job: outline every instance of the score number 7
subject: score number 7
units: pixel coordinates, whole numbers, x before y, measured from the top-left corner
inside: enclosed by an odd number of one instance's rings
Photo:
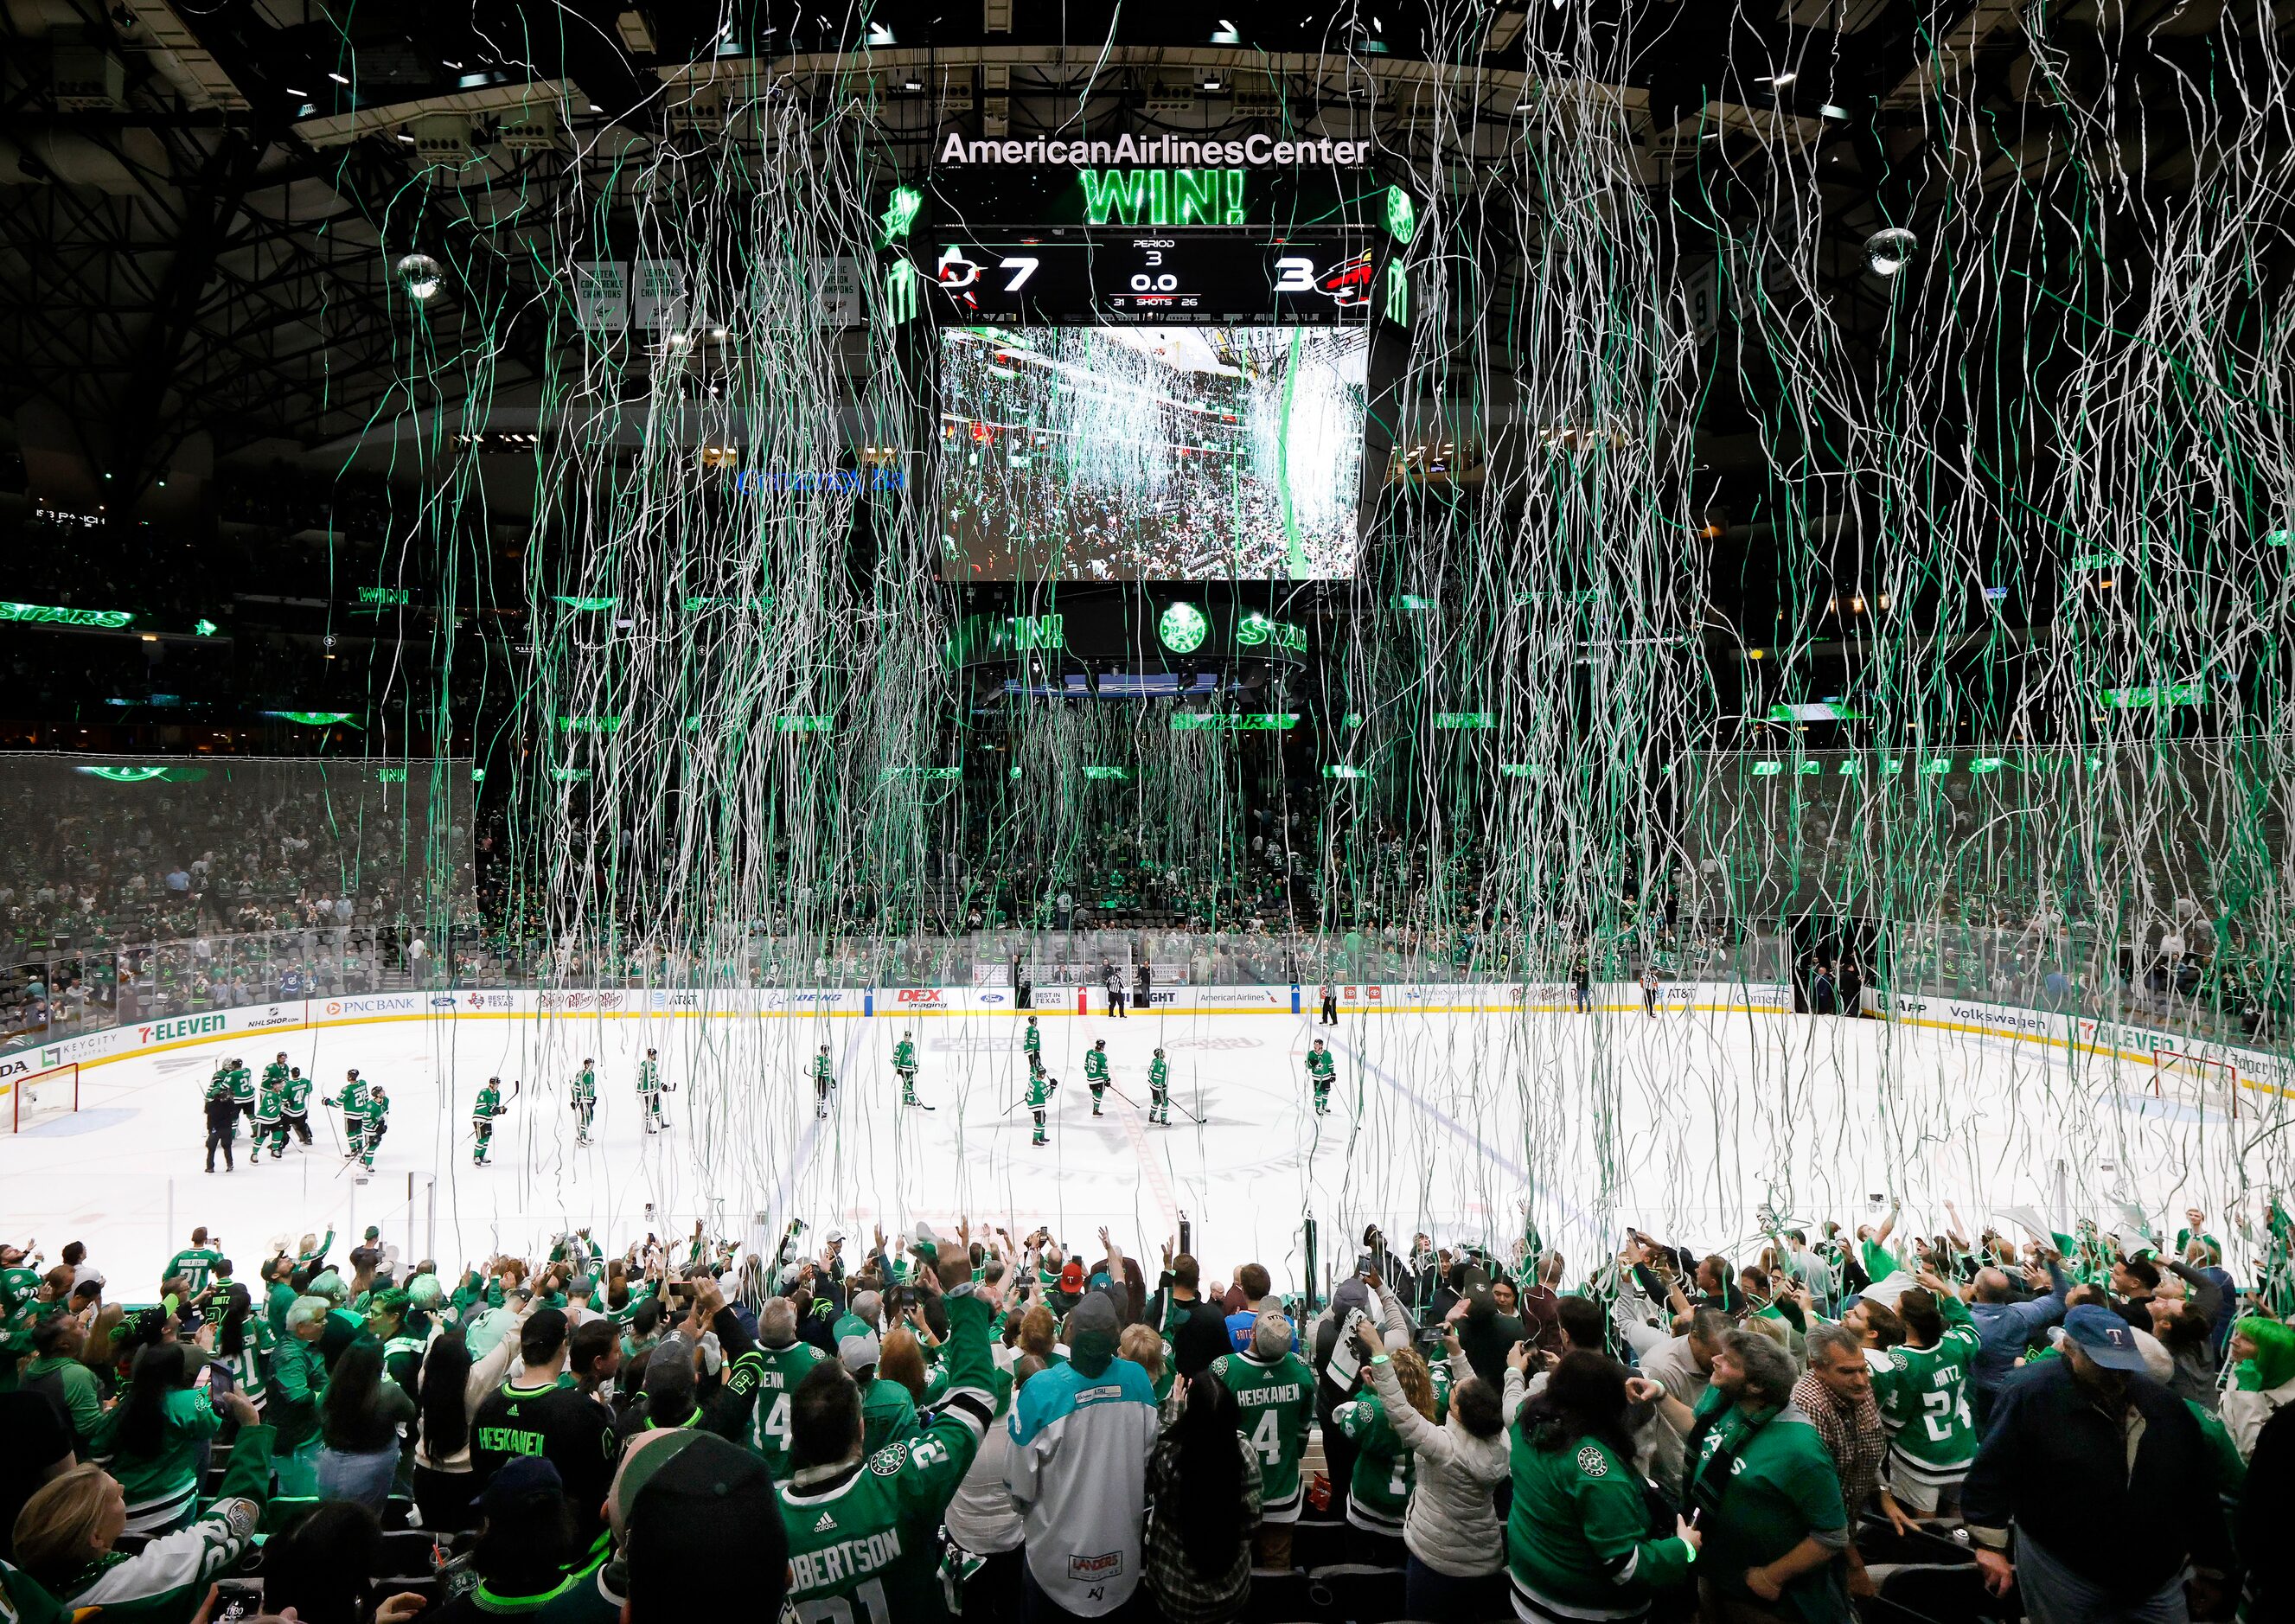
[[[960,245],[950,244],[936,263],[937,282],[943,290],[956,290],[971,286],[979,277],[982,267],[965,257]],[[1005,292],[1016,292],[1030,279],[1040,265],[1040,258],[1033,257],[1005,257],[999,259],[997,268],[1009,273]]]

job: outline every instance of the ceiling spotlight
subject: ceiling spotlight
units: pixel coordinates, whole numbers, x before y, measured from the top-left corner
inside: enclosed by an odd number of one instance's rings
[[[403,291],[418,303],[429,301],[443,286],[444,271],[437,262],[428,255],[417,252],[405,255],[396,263],[395,274]]]
[[[292,87],[284,87],[283,93],[292,97],[298,98],[306,98],[309,93],[303,90]]]
[[[1781,90],[1793,85],[1797,79],[1797,71],[1788,70],[1769,77],[1768,82],[1773,89]]]
[[[331,70],[327,76],[331,80],[341,86],[348,86],[351,82],[348,77],[338,71]]]
[[[403,130],[396,134],[396,138],[399,143],[406,144],[416,144],[416,138]]]
[[[1222,81],[1216,76],[1205,78],[1201,84],[1201,89],[1206,92],[1217,92],[1222,89]]]
[[[1875,232],[1866,239],[1865,249],[1869,267],[1877,275],[1889,278],[1898,274],[1918,251],[1919,242],[1915,235],[1905,228],[1891,226]]]
[[[919,92],[924,88],[922,81],[912,77],[903,81],[902,89],[911,93]]]

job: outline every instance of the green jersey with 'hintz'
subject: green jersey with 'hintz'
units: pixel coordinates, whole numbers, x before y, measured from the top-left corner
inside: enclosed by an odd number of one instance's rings
[[[1946,1323],[1939,1342],[1924,1349],[1901,1344],[1890,1351],[1888,1368],[1874,1373],[1873,1388],[1885,1420],[1893,1424],[1892,1461],[1923,1481],[1945,1485],[1964,1478],[1980,1441],[1967,1393],[1968,1367],[1981,1344],[1965,1306],[1950,1293],[1938,1293],[1937,1301]]]

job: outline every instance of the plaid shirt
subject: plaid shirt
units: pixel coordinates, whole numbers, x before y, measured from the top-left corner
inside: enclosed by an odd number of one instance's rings
[[[1188,1490],[1180,1474],[1178,1445],[1167,1431],[1151,1457],[1148,1483],[1150,1510],[1143,1565],[1146,1584],[1169,1624],[1218,1624],[1238,1616],[1247,1598],[1252,1559],[1252,1537],[1261,1522],[1262,1481],[1257,1454],[1238,1433],[1236,1442],[1244,1462],[1244,1514],[1237,1525],[1237,1541],[1232,1563],[1210,1579],[1200,1574],[1186,1552],[1177,1518],[1156,1514],[1160,1508],[1176,1506]],[[1166,1406],[1167,1423],[1173,1411]]]
[[[1791,1403],[1811,1419],[1839,1473],[1846,1510],[1852,1527],[1861,1509],[1875,1492],[1888,1442],[1875,1400],[1869,1394],[1860,1401],[1845,1401],[1835,1396],[1814,1374],[1801,1375],[1791,1393]]]

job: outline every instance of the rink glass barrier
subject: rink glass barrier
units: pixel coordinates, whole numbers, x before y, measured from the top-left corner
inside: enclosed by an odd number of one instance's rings
[[[347,928],[207,938],[82,957],[113,963],[109,999],[88,998],[0,1049],[0,1087],[27,1072],[69,1061],[91,1064],[233,1037],[388,1020],[536,1018],[837,1018],[992,1014],[1027,1007],[1046,1017],[1105,1011],[1110,968],[1138,1008],[1138,967],[1148,966],[1148,1008],[1171,1015],[1314,1014],[1327,982],[1347,1014],[1527,1014],[1572,1012],[1577,1001],[1567,975],[1530,979],[1471,975],[1439,956],[1366,942],[1342,954],[1311,940],[1107,933],[814,943],[749,937],[712,963],[678,953],[635,957],[616,978],[572,979],[592,966],[565,951],[517,953],[473,937],[466,950],[451,934],[437,947],[404,932]],[[1923,971],[1918,979],[1850,988],[1840,1011],[2140,1061],[2160,1050],[2233,1061],[2249,1087],[2275,1094],[2291,1082],[2289,1057],[2252,1010],[2226,1012],[2192,998],[2171,974],[2119,977],[2118,954],[2095,952],[2079,967],[2103,983],[2091,995],[2065,970],[2066,947],[2006,932],[1928,931],[1897,945],[1891,961]],[[1813,1010],[1812,958],[1782,937],[1743,939],[1725,949],[1713,938],[1657,956],[1659,1010],[1784,1015]],[[1643,1007],[1638,966],[1604,955],[1588,994],[1594,1008],[1630,1012]]]

